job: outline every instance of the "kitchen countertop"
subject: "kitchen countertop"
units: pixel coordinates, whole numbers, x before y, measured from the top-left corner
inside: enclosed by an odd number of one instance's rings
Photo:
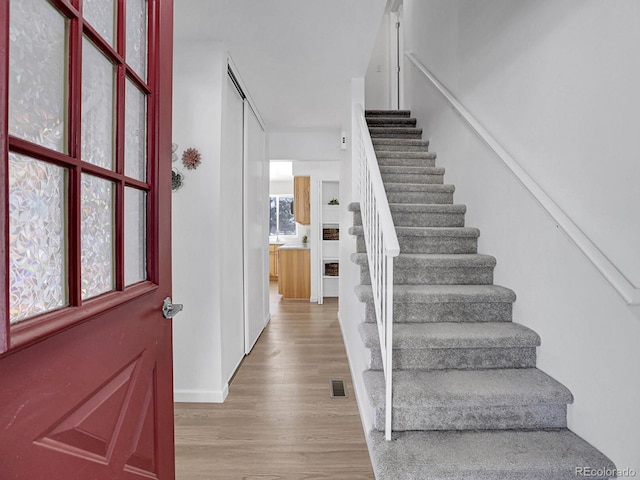
[[[278,248],[278,250],[304,250],[309,249],[309,245],[307,244],[291,244],[287,245],[284,245]]]

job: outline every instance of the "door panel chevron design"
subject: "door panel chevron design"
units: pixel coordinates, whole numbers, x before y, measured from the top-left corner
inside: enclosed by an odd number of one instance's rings
[[[130,473],[139,474],[149,478],[157,479],[156,458],[156,432],[155,428],[156,408],[157,369],[154,368],[152,374],[146,393],[139,425],[137,427],[135,439],[131,453],[125,465],[124,469]]]
[[[134,379],[141,356],[137,358],[95,391],[43,435],[35,443],[45,447],[52,448],[61,452],[106,464],[109,460],[112,450],[121,427],[135,381]]]

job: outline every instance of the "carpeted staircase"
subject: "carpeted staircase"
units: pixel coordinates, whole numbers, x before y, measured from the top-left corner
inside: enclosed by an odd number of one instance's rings
[[[394,262],[393,442],[384,441],[384,378],[366,254],[358,203],[349,205],[355,216],[351,233],[357,236],[357,251],[352,260],[361,267],[361,284],[355,288],[358,298],[366,304],[366,319],[361,325],[361,337],[370,351],[370,369],[363,373],[374,415],[374,428],[369,439],[376,480],[553,480],[582,478],[609,479],[614,465],[609,459],[566,428],[567,405],[574,399],[566,387],[536,368],[536,349],[541,340],[535,332],[512,321],[512,305],[516,298],[514,291],[493,284],[494,257],[477,253],[478,229],[465,227],[466,206],[453,203],[454,185],[443,184],[444,169],[435,166],[436,155],[428,150],[428,143],[421,141],[422,133],[408,111],[366,111],[366,116],[395,224],[401,252]]]

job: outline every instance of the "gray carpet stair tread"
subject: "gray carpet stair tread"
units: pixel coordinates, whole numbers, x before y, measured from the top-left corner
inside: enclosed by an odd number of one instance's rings
[[[505,287],[494,285],[394,285],[394,302],[417,303],[443,303],[447,302],[484,303],[513,303],[516,299],[516,293]],[[356,285],[355,290],[357,298],[362,302],[373,301],[373,293],[370,285]]]
[[[403,370],[393,371],[393,408],[447,407],[462,406],[502,406],[544,404],[568,404],[573,402],[573,396],[567,388],[537,368],[519,369],[457,370]],[[384,372],[380,371],[368,370],[364,372],[364,379],[372,406],[384,406],[385,390]]]
[[[377,159],[394,158],[399,158],[404,159],[408,158],[415,159],[434,159],[438,156],[433,152],[423,151],[425,152],[415,151],[407,151],[387,150],[375,148]]]
[[[466,213],[466,205],[460,204],[412,204],[390,203],[389,205],[391,212],[436,213]],[[357,202],[353,202],[348,205],[348,210],[352,212],[360,212],[360,204]]]
[[[444,175],[445,169],[441,167],[432,167],[410,166],[380,166],[380,174],[396,174],[419,175]]]
[[[595,470],[610,470],[615,468],[614,464],[592,446],[570,431],[564,429],[552,431],[496,431],[402,432],[394,433],[394,441],[386,442],[382,433],[373,430],[368,436],[377,480],[563,480],[576,479],[576,467],[589,467]],[[589,478],[601,480],[609,477],[595,476]]]
[[[441,193],[455,193],[455,186],[451,184],[424,184],[402,183],[386,183],[384,185],[386,192],[418,192]]]
[[[480,236],[480,232],[479,229],[471,227],[396,227],[396,235],[401,236],[430,237],[465,237],[476,238]],[[364,235],[363,226],[353,226],[349,228],[349,233],[352,235]]]
[[[479,254],[423,254],[417,253],[401,254],[394,259],[394,266],[419,268],[440,267],[462,268],[467,267],[493,267],[497,264],[494,256]],[[358,265],[368,265],[367,257],[367,253],[355,253],[351,255],[351,260]]]
[[[395,324],[393,328],[393,348],[409,349],[438,348],[498,348],[535,347],[540,345],[540,338],[536,332],[520,324],[507,322],[465,323],[441,322],[443,323],[419,323]],[[379,348],[379,339],[377,325],[373,323],[362,323],[358,326],[366,348]]]
[[[431,213],[462,214],[466,213],[466,205],[462,204],[413,204],[391,203],[389,205],[391,212],[421,213]]]

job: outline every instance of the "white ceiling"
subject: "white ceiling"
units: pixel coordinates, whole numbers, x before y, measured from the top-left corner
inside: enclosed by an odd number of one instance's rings
[[[350,78],[364,76],[387,0],[175,0],[175,39],[208,40],[221,41],[225,43],[262,117],[270,130],[326,129],[341,127],[350,93]]]

